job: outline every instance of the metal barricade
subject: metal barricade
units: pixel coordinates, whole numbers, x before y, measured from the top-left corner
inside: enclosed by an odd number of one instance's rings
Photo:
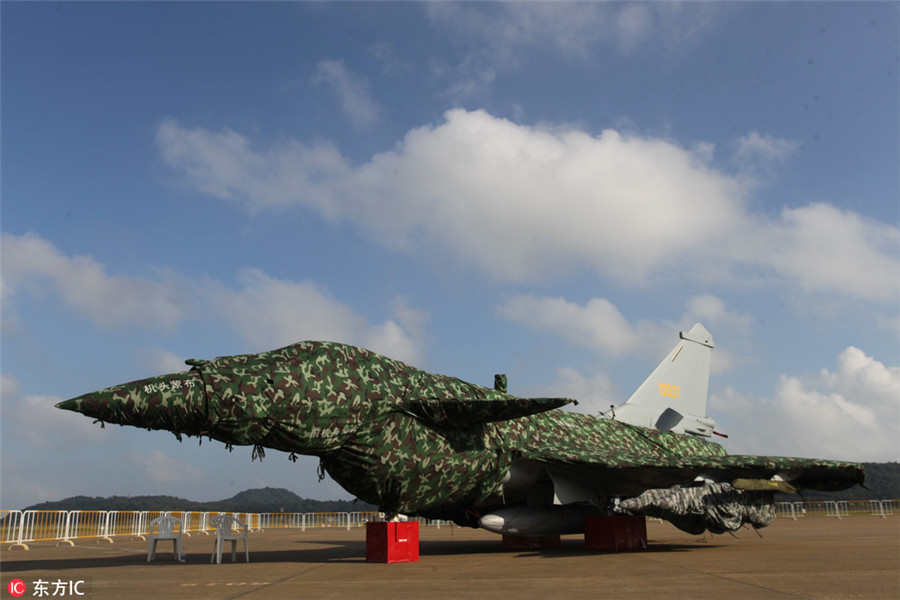
[[[279,520],[276,522],[282,523],[281,527],[302,528],[304,520],[304,513],[279,513],[278,516]],[[282,517],[286,514],[287,518]]]
[[[73,539],[88,537],[95,537],[108,542],[112,542],[108,534],[107,519],[108,511],[84,511],[77,510],[68,512],[66,520],[64,535],[59,544],[74,545]]]
[[[14,543],[18,541],[18,535],[22,520],[22,511],[18,510],[0,510],[0,542],[5,543]]]
[[[829,516],[828,509],[828,503],[820,501],[803,502],[803,508],[806,512],[805,514],[810,517]]]
[[[348,513],[351,527],[364,527],[369,522],[383,520],[384,518],[384,514],[376,511],[359,511]]]
[[[203,533],[206,535],[210,534],[207,530],[208,522],[208,517],[204,518],[207,513],[198,511],[186,511],[183,513],[183,531],[186,533]]]
[[[797,516],[795,507],[795,503],[789,502],[779,502],[775,504],[776,512],[776,518],[784,518],[789,517],[794,520],[796,520]]]
[[[302,513],[275,512],[271,513],[261,513],[257,515],[259,522],[260,529],[293,528],[300,528],[302,524]]]
[[[349,513],[344,513],[331,512],[327,513],[304,513],[304,518],[301,530],[308,528],[343,527],[349,529],[350,525]]]
[[[179,519],[182,524],[181,529],[183,537],[190,537],[192,514],[190,511],[168,511],[165,516],[171,516]]]
[[[66,531],[67,511],[45,511],[25,510],[22,515],[16,543],[10,549],[21,548],[28,550],[27,542],[46,541],[57,541],[63,539]]]
[[[247,525],[249,531],[260,531],[260,521],[258,513],[242,513],[239,515],[237,515],[238,519],[243,523]]]
[[[197,531],[202,532],[207,535],[209,535],[210,529],[210,521],[209,523],[211,517],[209,512],[201,512],[197,525]]]
[[[292,528],[304,531],[308,528],[343,528],[364,527],[367,522],[385,520],[386,514],[373,511],[313,513],[246,513],[171,511],[71,511],[1,510],[0,515],[0,541],[11,544],[10,549],[21,548],[27,550],[29,542],[54,541],[59,545],[74,545],[73,539],[94,538],[112,543],[114,537],[130,535],[143,540],[148,531],[150,522],[157,517],[167,515],[176,516],[182,520],[184,532],[210,532],[210,517],[222,514],[236,517],[252,531],[261,531],[265,528]],[[886,518],[900,512],[900,500],[872,500],[849,501],[776,502],[777,515],[782,518],[823,517],[842,519],[846,517],[875,516]],[[406,520],[415,520],[422,526],[440,526],[451,522],[423,518],[400,516]]]
[[[145,540],[147,535],[149,535],[150,523],[155,519],[161,516],[168,516],[170,511],[141,511],[138,516],[137,526],[133,538],[138,539]]]
[[[879,516],[883,518],[886,518],[883,501],[879,500],[869,500],[869,507],[872,514]]]
[[[845,513],[845,508],[847,503],[844,501],[824,501],[826,516],[830,517],[834,517],[840,520]]]
[[[137,524],[139,520],[140,512],[136,511],[109,511],[107,518],[107,536],[111,537],[131,535],[132,536],[139,535],[138,526]]]

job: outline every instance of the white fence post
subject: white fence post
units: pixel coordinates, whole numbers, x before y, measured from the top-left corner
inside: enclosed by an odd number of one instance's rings
[[[206,535],[209,535],[209,530],[208,532],[209,524],[209,519],[210,519],[208,511],[201,513],[199,529]]]
[[[13,543],[17,542],[22,522],[22,510],[11,510],[9,511],[2,511],[2,530],[5,532],[1,541],[4,543]]]
[[[25,515],[28,511],[23,512],[19,511],[15,511],[17,514],[17,520],[16,527],[17,531],[14,536],[17,541],[9,547],[10,551],[16,548],[21,548],[26,551],[30,548],[24,543],[24,537],[23,537],[25,526]],[[7,536],[9,538],[8,542],[13,540],[12,529],[9,529]]]
[[[100,540],[112,544],[113,540],[110,534],[110,521],[116,522],[115,521],[117,517],[118,511],[104,511],[101,517],[98,521],[98,536]]]
[[[72,521],[75,520],[75,527],[77,527],[78,522],[80,519],[80,515],[81,511],[71,511],[66,515],[64,535],[61,540],[57,544],[57,546],[63,545],[74,546],[74,542],[69,539],[73,528]]]

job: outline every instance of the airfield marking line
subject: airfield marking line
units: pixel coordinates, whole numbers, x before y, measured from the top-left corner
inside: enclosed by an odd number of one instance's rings
[[[229,600],[235,600],[265,588],[284,583],[293,578],[299,575],[303,575],[329,565],[329,561],[312,565],[308,568],[291,574],[274,581],[268,582],[262,582],[258,584],[260,587],[253,587],[236,595],[229,597]],[[359,551],[355,548],[348,548],[336,555],[335,558],[345,558],[349,556],[354,555]],[[251,582],[251,586],[258,585]]]
[[[147,550],[128,548],[123,546],[107,545],[100,545],[74,544],[71,548],[79,548],[112,554],[146,554]]]

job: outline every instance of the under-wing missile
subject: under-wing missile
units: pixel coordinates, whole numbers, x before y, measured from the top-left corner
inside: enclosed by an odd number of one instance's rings
[[[567,505],[541,505],[537,506],[517,505],[504,507],[491,512],[479,518],[479,527],[498,534],[524,536],[562,535],[579,533],[584,530],[584,519],[588,517],[604,516],[606,512],[588,504],[571,504]]]
[[[753,503],[773,496],[766,483],[788,472],[793,488],[842,489],[863,481],[864,471],[859,464],[809,459],[727,455],[723,447],[704,438],[708,433],[659,416],[656,427],[644,427],[616,419],[556,410],[573,401],[565,398],[518,398],[501,389],[486,388],[447,376],[429,373],[363,349],[330,342],[303,342],[269,352],[187,361],[190,371],[132,382],[74,398],[57,405],[105,422],[171,431],[178,436],[206,436],[230,444],[319,456],[324,469],[349,492],[387,512],[452,519],[460,524],[497,529],[486,516],[510,507],[526,507],[525,515],[536,515],[535,509],[572,506],[571,515],[590,505],[611,511],[620,500],[637,497],[649,490],[694,485],[695,478],[735,485],[735,497]],[[704,417],[706,387],[692,380],[709,374],[692,362],[701,354],[684,347],[665,359],[679,368],[658,370],[666,380],[644,385],[664,395],[669,407],[651,406],[646,394],[636,394],[642,403],[661,414],[670,408],[687,424]],[[678,402],[687,396],[674,391],[702,389],[702,402],[692,397],[687,408]],[[631,512],[649,511],[652,504],[637,504]],[[680,345],[698,343],[686,336]]]

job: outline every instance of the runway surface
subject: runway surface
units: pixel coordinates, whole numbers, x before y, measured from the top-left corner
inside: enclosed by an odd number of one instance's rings
[[[239,542],[238,562],[232,564],[228,555],[221,565],[210,565],[212,537],[194,534],[184,539],[187,563],[174,562],[171,542],[159,543],[157,561],[147,564],[147,542],[117,537],[113,545],[91,539],[76,540],[76,547],[57,547],[51,543],[29,543],[30,550],[10,550],[6,543],[0,551],[3,598],[11,598],[8,582],[19,578],[28,589],[21,598],[34,598],[38,589],[46,590],[45,598],[90,598],[98,600],[342,598],[390,599],[491,598],[645,598],[888,599],[900,598],[900,517],[778,519],[759,535],[743,529],[734,537],[727,535],[701,537],[686,534],[665,523],[648,522],[648,550],[619,554],[586,552],[580,536],[564,536],[561,548],[535,551],[503,551],[498,536],[480,530],[424,527],[420,531],[420,560],[414,563],[380,564],[365,562],[365,529],[272,530],[250,533],[250,564],[244,563]]]

